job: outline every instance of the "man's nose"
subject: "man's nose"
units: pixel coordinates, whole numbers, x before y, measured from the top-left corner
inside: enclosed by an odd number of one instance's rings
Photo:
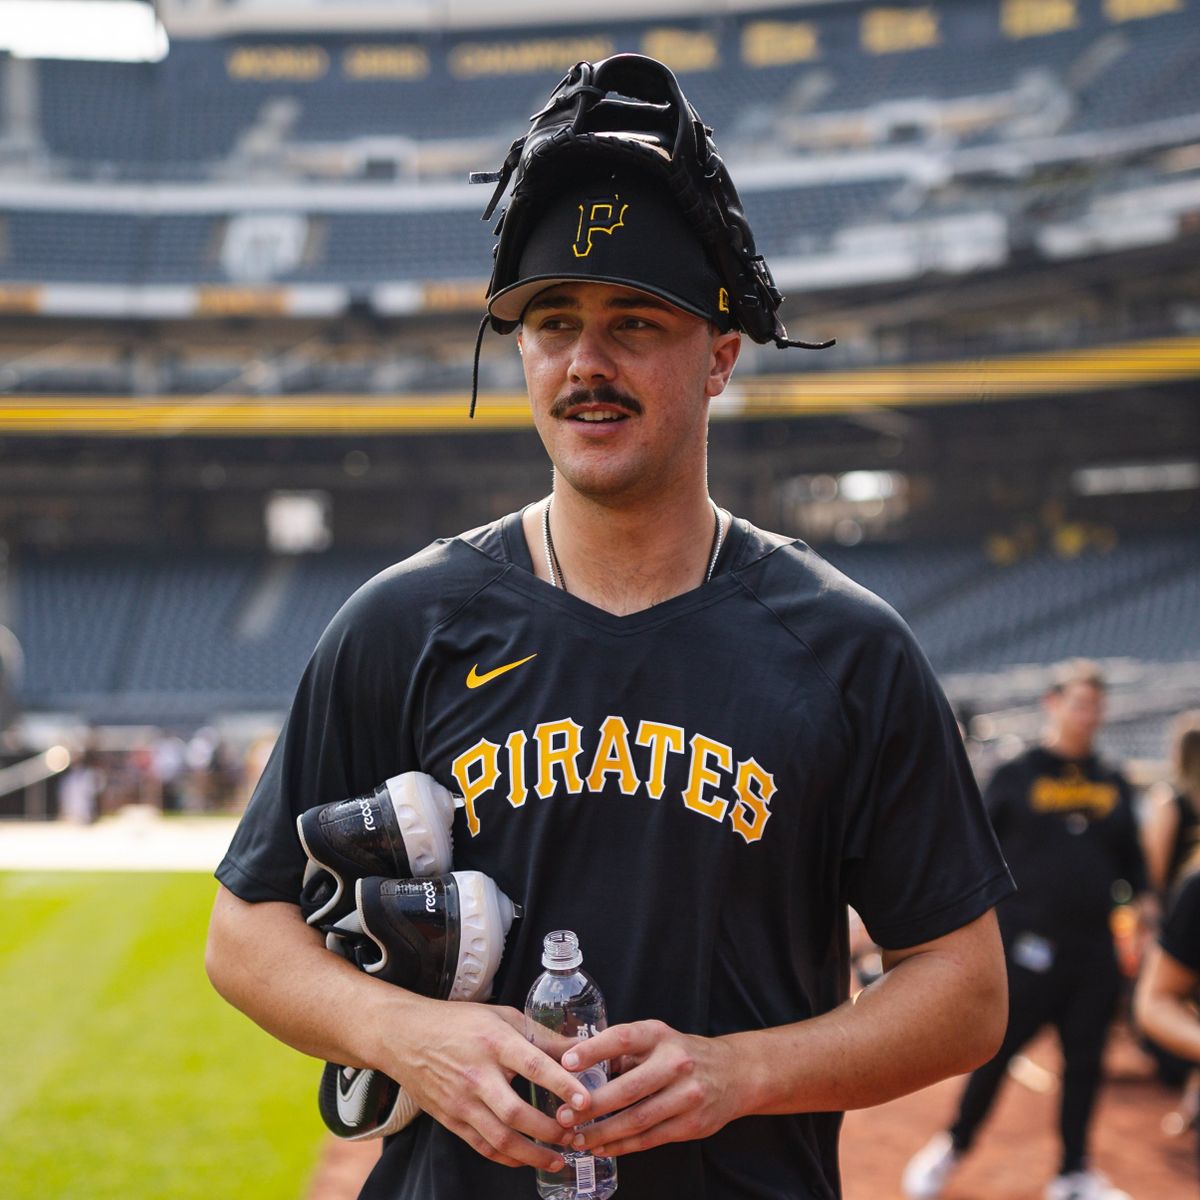
[[[616,373],[615,362],[607,346],[603,335],[596,331],[584,329],[580,333],[575,343],[569,368],[570,381],[587,386],[600,382],[611,382]]]

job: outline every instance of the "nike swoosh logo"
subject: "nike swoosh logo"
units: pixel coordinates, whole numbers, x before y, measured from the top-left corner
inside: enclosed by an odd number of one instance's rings
[[[508,672],[528,662],[537,657],[536,653],[519,660],[501,666],[482,674],[478,673],[478,663],[472,667],[466,678],[466,686],[470,689],[475,689]]]
[[[363,1069],[355,1072],[354,1076],[347,1082],[343,1073],[339,1072],[336,1100],[336,1106],[339,1117],[346,1126],[356,1130],[365,1117],[369,1091],[374,1071]]]

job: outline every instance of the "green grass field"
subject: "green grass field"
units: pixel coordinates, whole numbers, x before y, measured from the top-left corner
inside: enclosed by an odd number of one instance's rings
[[[203,971],[203,944],[216,881],[202,873],[0,873],[0,1080],[0,1194],[7,1200],[241,1200],[299,1200],[317,1160],[322,1134],[314,1097],[320,1065],[280,1045],[217,997]]]

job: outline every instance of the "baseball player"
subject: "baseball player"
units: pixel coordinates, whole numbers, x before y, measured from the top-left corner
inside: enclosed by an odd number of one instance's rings
[[[1062,1155],[1059,1173],[1045,1188],[1046,1200],[1130,1200],[1087,1162],[1087,1134],[1102,1074],[1102,1058],[1121,983],[1110,924],[1115,885],[1123,881],[1136,893],[1144,893],[1146,878],[1130,787],[1121,774],[1094,755],[1093,741],[1102,719],[1106,685],[1097,665],[1082,661],[1064,664],[1043,701],[1047,720],[1044,740],[996,771],[985,794],[988,811],[1020,890],[998,907],[1009,970],[1010,1018],[1001,1052],[968,1079],[952,1130],[938,1135],[909,1162],[903,1181],[905,1193],[914,1200],[935,1198],[972,1143],[993,1102],[1011,1058],[1045,1025],[1054,1025],[1062,1045],[1064,1064],[1060,1114]]]
[[[387,1073],[424,1112],[388,1140],[361,1196],[411,1200],[526,1199],[534,1194],[533,1166],[557,1171],[568,1147],[619,1156],[621,1197],[837,1197],[837,1140],[842,1110],[877,1103],[980,1064],[999,1046],[1005,1015],[1004,965],[992,906],[1012,890],[945,699],[908,629],[888,607],[792,539],[758,529],[710,499],[706,481],[707,407],[727,386],[744,336],[790,344],[775,315],[779,300],[711,140],[664,66],[636,55],[575,67],[498,176],[512,185],[489,291],[489,323],[517,333],[534,421],[554,470],[550,494],[491,524],[437,543],[365,584],[334,618],[311,659],[272,757],[223,864],[209,942],[208,972],[221,993],[280,1039],[328,1061]],[[462,799],[453,819],[454,866],[486,874],[524,913],[510,928],[489,1004],[434,999],[369,977],[327,950],[295,906],[306,862],[294,829],[298,815],[408,771],[425,772]],[[555,1060],[526,1041],[519,1009],[539,968],[543,934],[573,928],[607,999],[611,1027]],[[883,950],[884,976],[849,1003],[848,903]],[[576,1077],[600,1059],[614,1063],[613,1079],[589,1094]],[[529,1104],[531,1081],[562,1098],[556,1120]]]

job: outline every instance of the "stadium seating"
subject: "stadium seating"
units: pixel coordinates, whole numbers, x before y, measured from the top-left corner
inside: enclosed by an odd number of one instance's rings
[[[1130,658],[1145,661],[1187,660],[1200,656],[1200,634],[1195,623],[1200,608],[1200,565],[1196,565],[1199,547],[1193,542],[1190,562],[1177,560],[1164,570],[1155,568],[1148,561],[1146,573],[1116,582],[1095,577],[1096,594],[1080,597],[1066,587],[1065,572],[1059,571],[1057,604],[1037,616],[1029,616],[1023,631],[996,641],[970,658],[973,669],[980,670],[1020,663],[1052,662],[1074,654],[1094,658]]]
[[[141,219],[124,214],[41,211],[18,209],[7,214],[7,254],[0,258],[0,279],[121,283],[131,282],[131,275],[145,259],[145,226]]]
[[[247,620],[259,586],[279,561],[250,553],[195,551],[185,555],[44,553],[27,557],[19,569],[17,633],[25,652],[27,673],[22,699],[30,707],[136,720],[194,720],[219,709],[278,709],[294,689],[308,655],[328,620],[352,590],[388,563],[388,555],[353,552],[287,561],[286,589],[269,610],[266,625],[250,627]]]
[[[19,210],[8,213],[13,252],[0,262],[0,279],[145,284],[226,283],[239,278],[222,263],[221,250],[227,215],[165,214],[150,216]],[[400,279],[438,280],[477,278],[486,274],[493,238],[490,225],[477,219],[487,198],[481,188],[478,211],[446,210],[382,213],[315,213],[309,220],[316,232],[311,253],[295,269],[265,283],[335,282],[353,287]],[[750,191],[743,197],[762,252],[779,256],[821,246],[847,219],[887,217],[887,201],[904,183],[898,178]]]
[[[911,621],[918,615],[945,603],[947,599],[988,574],[989,566],[980,547],[971,540],[915,546],[894,544],[864,544],[851,548],[829,545],[819,547],[822,557],[866,588],[884,598]]]
[[[594,45],[601,51],[654,49],[663,21],[598,28],[551,26],[405,35],[296,34],[287,38],[177,39],[162,63],[98,63],[48,60],[38,64],[40,123],[55,172],[76,178],[242,183],[251,177],[300,178],[285,149],[358,145],[381,138],[403,174],[406,146],[458,146],[441,169],[460,179],[464,154],[480,167],[494,166],[544,97],[554,55]],[[925,41],[893,52],[869,52],[860,23],[875,10],[865,5],[809,6],[673,23],[678,36],[710,40],[711,57],[678,66],[683,86],[730,153],[766,164],[839,144],[850,150],[925,138],[920,115],[907,133],[903,105],[916,100],[927,110],[966,98],[1010,100],[963,126],[932,120],[940,136],[976,145],[1012,136],[1011,120],[1034,102],[1016,99],[1034,77],[1061,100],[1043,132],[1063,134],[1134,127],[1196,112],[1200,104],[1200,25],[1189,11],[1118,22],[1081,7],[1074,25],[1039,36],[1007,36],[997,24],[995,0],[966,0],[938,9],[938,24]],[[303,262],[262,279],[244,278],[222,258],[226,227],[236,211],[155,212],[132,202],[122,213],[9,207],[0,204],[0,281],[116,284],[335,283],[355,290],[381,282],[473,279],[484,273],[491,234],[457,207],[427,211],[342,211],[314,206]],[[823,254],[839,230],[857,222],[940,215],[954,199],[936,190],[926,199],[894,167],[862,169],[856,181],[742,187],[759,248],[770,259]],[[812,29],[812,52],[781,63],[744,40],[758,28]],[[1081,179],[1069,199],[1078,207],[1116,178],[1115,166],[1104,179]],[[373,150],[344,154],[346,172],[369,174]],[[822,133],[855,115],[842,134]],[[1024,193],[1011,202],[1017,213],[1030,197]],[[1055,182],[1055,203],[1064,203],[1063,184]],[[890,203],[903,194],[905,211]]]
[[[385,551],[346,550],[285,560],[247,552],[194,551],[184,554],[99,554],[80,551],[31,553],[16,564],[19,619],[15,627],[28,659],[23,701],[31,707],[64,711],[91,711],[127,719],[202,718],[212,710],[271,710],[285,707],[319,633],[348,594],[392,559]],[[1200,660],[1200,536],[1176,533],[1126,539],[1112,550],[1062,558],[1047,550],[1009,566],[995,565],[973,542],[825,547],[821,552],[840,569],[893,604],[907,618],[939,674],[995,671],[1023,664],[1048,664],[1073,655],[1170,663]]]
[[[159,72],[156,65],[75,61],[50,59],[38,63],[41,133],[48,149],[75,174],[85,175],[105,170],[135,177],[160,176],[164,155],[157,127],[163,111],[155,102]]]
[[[939,600],[907,612],[932,661],[942,671],[989,670],[1021,663],[1051,662],[1073,654],[1107,658],[1128,656],[1163,661],[1200,654],[1200,630],[1187,621],[1167,623],[1152,631],[1133,621],[1139,599],[1152,605],[1177,603],[1181,609],[1188,596],[1196,604],[1200,539],[1172,535],[1130,540],[1109,553],[1086,551],[1077,558],[1061,558],[1048,551],[1006,567],[987,565],[975,578]]]
[[[17,627],[26,659],[28,696],[31,701],[61,697],[70,705],[75,697],[110,695],[118,685],[120,668],[128,650],[129,618],[135,598],[142,592],[147,574],[138,558],[97,552],[37,555],[27,561],[21,575]]]
[[[1120,35],[1120,53],[1110,66],[1080,88],[1079,110],[1072,128],[1090,130],[1114,128],[1195,113],[1200,105],[1200,45],[1194,13],[1182,13],[1142,24],[1137,30],[1124,29]]]
[[[543,102],[547,80],[558,68],[544,68],[545,46],[561,45],[565,69],[575,48],[651,50],[658,21],[592,29],[576,26],[462,32],[454,37],[415,34],[402,38],[321,34],[176,41],[161,64],[46,62],[41,65],[41,117],[46,147],[73,173],[115,172],[131,178],[203,178],[232,153],[274,100],[289,100],[296,112],[282,123],[285,138],[302,143],[334,143],[379,136],[426,142],[466,139],[506,143]],[[771,129],[772,121],[798,110],[810,115],[862,111],[913,99],[933,102],[1011,92],[1031,73],[1049,74],[1076,94],[1077,104],[1064,131],[1115,128],[1195,111],[1200,81],[1200,27],[1187,9],[1138,21],[1112,22],[1082,8],[1074,25],[1042,36],[1007,37],[997,26],[995,0],[974,0],[941,8],[936,39],[901,52],[869,52],[860,44],[859,25],[867,6],[801,7],[723,19],[675,22],[681,34],[711,39],[714,62],[680,65],[680,76],[703,117],[720,130]],[[739,43],[751,25],[764,20],[814,28],[813,54],[782,63],[744,54]],[[517,65],[465,69],[455,55],[478,42],[512,51]],[[346,64],[361,50],[386,55],[399,42],[410,57],[409,70],[355,70]],[[289,53],[298,43],[302,56],[288,72],[254,60],[254,54]],[[808,99],[797,100],[797,87],[818,72],[823,82]],[[250,55],[250,68],[238,68],[238,54]]]

